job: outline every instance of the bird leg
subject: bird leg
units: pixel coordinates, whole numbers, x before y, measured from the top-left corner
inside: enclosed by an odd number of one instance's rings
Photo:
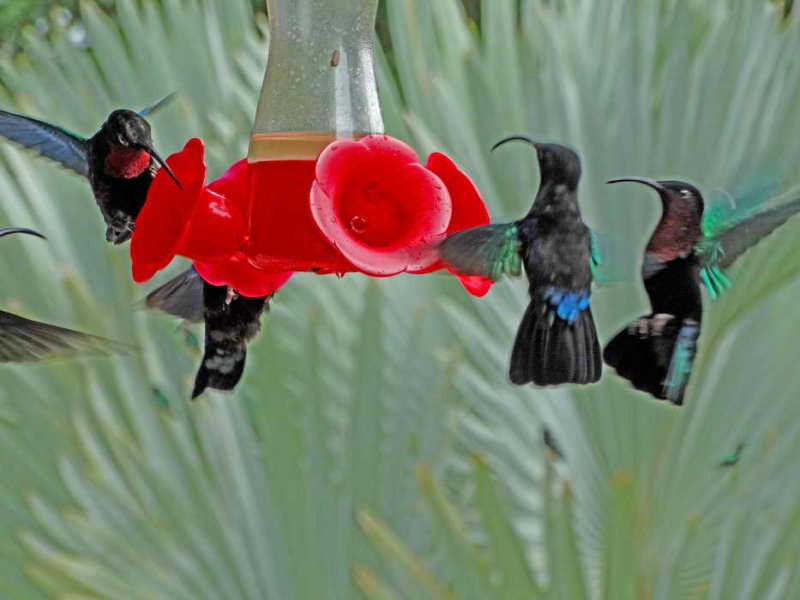
[[[232,302],[236,300],[239,296],[238,292],[234,289],[228,285],[227,295],[225,301],[225,306],[230,306]]]

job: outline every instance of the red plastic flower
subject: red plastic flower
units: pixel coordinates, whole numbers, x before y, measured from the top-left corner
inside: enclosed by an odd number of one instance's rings
[[[279,161],[250,165],[245,159],[234,164],[221,178],[205,186],[204,146],[200,140],[191,139],[183,150],[166,159],[183,186],[179,188],[163,171],[156,175],[131,243],[134,280],[145,281],[179,254],[192,259],[203,279],[217,285],[229,284],[245,296],[267,296],[286,282],[292,270],[312,270],[320,273],[358,271],[374,276],[391,276],[402,272],[426,273],[443,268],[436,251],[436,244],[445,234],[489,223],[489,214],[474,183],[446,156],[435,152],[423,166],[412,148],[391,137],[374,135],[357,141],[341,140],[330,144],[315,161]],[[467,290],[476,295],[485,295],[492,283],[484,278],[458,276]],[[262,165],[268,165],[270,177],[253,177]],[[260,187],[251,190],[254,180]]]
[[[268,273],[252,267],[240,250],[245,233],[247,198],[247,160],[236,162],[221,178],[205,186],[206,169],[203,142],[192,138],[183,149],[166,160],[182,184],[180,188],[162,170],[155,178],[148,195],[148,200],[137,220],[137,226],[131,241],[133,279],[139,283],[148,280],[159,270],[167,266],[178,253],[193,259],[195,266],[203,279],[215,285],[229,285],[245,296],[255,297],[271,295],[291,277],[292,272]]]
[[[425,273],[444,268],[435,250],[435,243],[446,234],[489,223],[488,211],[474,183],[445,154],[433,153],[424,167],[415,152],[406,144],[387,136],[368,136],[358,142],[344,140],[332,143],[318,158],[315,183],[312,188],[311,201],[312,213],[319,228],[332,244],[360,271],[377,276],[393,275],[402,272]],[[458,276],[464,286],[472,294],[481,296],[487,293],[493,282],[481,277]]]
[[[445,232],[452,216],[452,203],[447,189],[439,178],[421,165],[415,152],[404,143],[386,136],[369,136],[358,142],[343,140],[331,143],[317,159],[316,178],[311,191],[311,211],[317,225],[323,234],[356,269],[373,276],[385,276],[428,268],[437,261],[433,240]]]
[[[212,188],[205,186],[206,166],[204,162],[204,145],[200,139],[190,139],[182,151],[170,156],[167,161],[181,183],[180,189],[163,169],[155,177],[148,194],[148,199],[139,216],[131,243],[133,279],[139,283],[150,279],[157,271],[166,267],[177,254],[205,262],[224,261],[239,250],[245,231],[245,216],[242,209],[243,203],[237,203],[235,199],[215,193]]]

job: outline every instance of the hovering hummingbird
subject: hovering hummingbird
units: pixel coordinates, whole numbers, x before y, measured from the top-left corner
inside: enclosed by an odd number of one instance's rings
[[[89,180],[96,200],[107,226],[106,240],[115,244],[122,244],[130,238],[137,218],[145,202],[150,185],[159,166],[164,168],[180,187],[177,178],[154,148],[150,126],[145,117],[165,104],[173,96],[168,96],[139,113],[122,109],[113,111],[97,133],[87,139],[54,125],[28,117],[0,110],[0,135],[57,162]]]
[[[227,286],[217,286],[204,282],[204,294],[205,349],[203,358],[195,380],[192,398],[196,398],[208,388],[225,391],[234,389],[241,378],[244,370],[248,344],[260,331],[262,313],[269,309],[269,301],[272,296],[252,298],[241,296]]]
[[[259,333],[262,313],[269,310],[269,300],[274,296],[252,298],[239,295],[227,286],[216,286],[204,281],[193,267],[188,269],[149,294],[145,302],[150,309],[157,309],[192,323],[205,322],[205,344],[204,355],[196,377],[192,398],[196,398],[208,388],[226,391],[235,389],[244,371],[248,343]]]
[[[100,354],[112,352],[125,352],[124,346],[99,337],[24,318],[4,311],[0,311],[0,362],[11,363],[37,362],[48,359],[81,354]],[[18,233],[31,235],[45,239],[43,235],[33,230],[25,228],[10,228],[0,230],[0,237]]]
[[[581,173],[580,159],[574,151],[562,145],[540,143],[523,136],[510,136],[497,143],[492,150],[512,140],[526,141],[535,148],[539,162],[541,183],[531,210],[523,219],[507,224],[493,224],[457,232],[447,237],[439,247],[442,260],[457,272],[468,275],[482,275],[495,281],[504,274],[519,276],[523,266],[529,282],[530,303],[520,325],[511,357],[510,376],[512,383],[519,385],[531,382],[540,386],[570,383],[585,384],[597,381],[601,376],[602,361],[590,304],[592,274],[593,246],[590,230],[582,221],[577,200],[577,190]]]
[[[658,192],[662,205],[662,215],[646,247],[642,269],[642,279],[651,304],[651,313],[632,322],[606,345],[603,356],[606,363],[614,368],[636,388],[676,404],[682,404],[696,353],[703,313],[701,284],[707,287],[712,297],[716,297],[730,287],[731,281],[724,272],[738,257],[800,210],[800,198],[770,209],[758,210],[725,223],[719,223],[718,215],[710,215],[705,209],[703,196],[695,186],[681,181],[659,181],[636,177],[613,179],[607,183],[635,182],[649,186]]]

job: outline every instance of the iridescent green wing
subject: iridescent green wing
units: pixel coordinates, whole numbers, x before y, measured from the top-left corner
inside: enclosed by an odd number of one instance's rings
[[[447,266],[462,275],[481,275],[496,282],[504,275],[519,276],[522,271],[522,260],[521,255],[522,243],[519,237],[518,227],[516,223],[508,224],[493,224],[465,230],[449,235],[439,246],[440,256]]]
[[[599,274],[599,270],[603,263],[603,259],[600,251],[598,237],[598,233],[593,230],[590,230],[591,250],[591,267],[594,278],[597,278]]]
[[[741,255],[800,211],[800,198],[795,198],[776,207],[758,210],[736,220],[726,223],[719,220],[718,215],[711,214],[711,218],[704,221],[704,237],[697,246],[696,251],[701,260],[702,266],[701,277],[713,297],[717,297],[732,285],[730,278],[723,271],[734,263]]]
[[[88,163],[85,139],[57,126],[28,117],[0,110],[0,136],[4,137],[58,163],[84,177],[88,176]]]

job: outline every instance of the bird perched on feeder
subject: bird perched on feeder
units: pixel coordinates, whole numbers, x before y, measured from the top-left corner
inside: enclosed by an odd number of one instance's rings
[[[800,198],[773,208],[753,211],[743,217],[720,220],[719,214],[704,213],[704,198],[697,188],[683,181],[660,181],[636,177],[613,179],[609,183],[635,182],[648,186],[658,192],[662,205],[662,215],[646,247],[642,269],[642,279],[651,304],[651,313],[635,320],[610,341],[604,349],[604,360],[636,388],[659,398],[682,404],[696,354],[703,313],[701,284],[706,286],[713,298],[718,296],[732,284],[724,271],[744,252],[800,211]]]
[[[168,96],[139,113],[122,109],[113,111],[95,135],[89,138],[84,138],[52,124],[9,112],[0,111],[0,135],[57,162],[89,180],[95,198],[107,226],[106,240],[115,244],[122,244],[130,238],[138,215],[146,200],[149,188],[159,166],[165,168],[178,184],[177,179],[154,148],[150,126],[145,117],[165,104],[173,96]]]
[[[585,384],[595,382],[600,378],[602,365],[600,350],[590,304],[593,252],[593,245],[590,230],[582,221],[577,199],[577,190],[581,173],[580,159],[574,151],[562,145],[540,143],[523,136],[510,136],[497,143],[492,150],[512,140],[526,141],[536,149],[540,170],[540,186],[531,209],[523,219],[507,224],[493,224],[461,231],[448,236],[439,246],[441,257],[448,266],[460,274],[481,275],[496,281],[504,274],[519,276],[523,266],[529,282],[530,302],[521,322],[513,349],[509,374],[513,384],[522,385],[530,382],[542,386],[570,383]]]
[[[122,352],[126,350],[124,346],[103,338],[28,319],[0,310],[0,363],[15,363],[38,362],[43,360],[71,355],[88,354],[102,354],[112,352]],[[0,230],[0,237],[18,233],[32,235],[44,239],[43,235],[33,230],[24,228],[10,228]]]

